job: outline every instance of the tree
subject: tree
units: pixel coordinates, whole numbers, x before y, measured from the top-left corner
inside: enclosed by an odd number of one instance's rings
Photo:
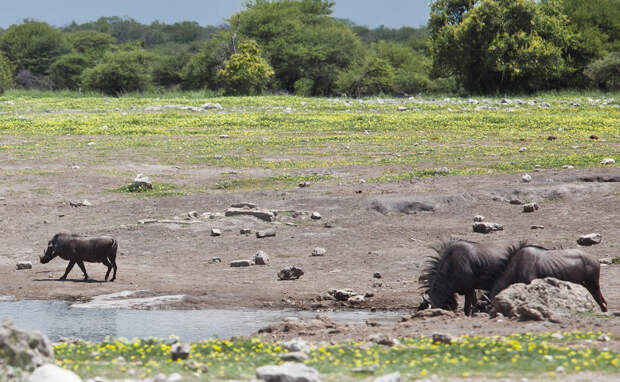
[[[605,58],[592,62],[585,70],[585,75],[589,78],[602,89],[611,90],[620,90],[620,52],[609,53]]]
[[[90,30],[83,30],[68,34],[68,39],[76,52],[86,55],[94,59],[101,58],[108,49],[116,42],[115,38],[106,33]]]
[[[553,87],[565,75],[567,68],[565,53],[571,38],[567,19],[561,12],[556,4],[539,4],[533,0],[487,0],[480,3],[455,0],[438,0],[433,3],[431,19],[431,49],[434,75],[456,75],[461,84],[470,92],[525,91],[534,91]]]
[[[367,95],[383,93],[392,93],[394,84],[394,69],[388,60],[380,58],[373,54],[366,57],[362,62],[354,66],[348,71],[342,72],[337,81],[337,88],[344,93],[357,97]]]
[[[86,69],[81,76],[82,83],[87,88],[98,90],[111,95],[119,95],[123,93],[137,91],[144,91],[150,86],[151,78],[147,70],[149,55],[144,51],[140,49],[129,49],[116,52],[110,52],[105,55],[101,63],[92,68]]]
[[[15,69],[12,63],[0,52],[0,94],[6,89],[12,88],[14,86],[13,79],[14,71]]]
[[[305,83],[312,81],[312,95],[330,94],[333,90],[338,71],[345,69],[362,55],[361,43],[357,37],[345,23],[329,18],[334,2],[325,0],[273,0],[251,0],[246,3],[247,9],[235,14],[228,20],[239,35],[256,40],[264,50],[266,57],[274,69],[277,82],[282,89],[294,92],[296,81],[303,79]]]
[[[62,56],[52,64],[49,71],[50,73],[50,78],[54,83],[55,88],[60,89],[79,89],[81,82],[81,75],[85,69],[91,65],[91,61],[88,56],[78,53],[73,53]]]
[[[216,35],[203,45],[200,51],[191,56],[186,65],[181,69],[182,88],[186,90],[204,89],[206,88],[214,90],[218,87],[218,70],[223,67],[224,63],[234,52],[232,45],[232,34],[228,31],[223,31]]]
[[[46,23],[31,21],[27,21],[19,25],[13,25],[4,32],[0,38],[0,49],[18,70],[28,70],[36,75],[46,74],[51,64],[60,56],[69,52],[70,46],[62,32],[53,28]]]
[[[261,52],[256,42],[251,39],[240,44],[238,48],[239,52],[232,55],[229,60],[225,62],[224,68],[218,71],[218,76],[224,88],[226,94],[237,95],[254,95],[261,94],[265,88],[270,78],[274,75],[274,71],[264,59],[260,56]]]

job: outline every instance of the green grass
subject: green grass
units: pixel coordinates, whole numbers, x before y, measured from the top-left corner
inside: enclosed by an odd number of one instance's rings
[[[405,380],[429,377],[434,374],[443,377],[554,377],[559,366],[568,374],[586,371],[602,374],[616,374],[620,372],[620,354],[613,351],[602,350],[592,344],[602,333],[568,332],[558,338],[550,333],[534,334],[517,334],[505,337],[461,336],[453,345],[433,344],[430,338],[423,337],[399,339],[401,344],[390,348],[363,342],[348,342],[312,347],[306,364],[318,370],[326,381],[359,381],[371,374],[378,376],[399,371]],[[283,351],[279,344],[252,339],[244,340],[207,340],[191,344],[190,360],[174,362],[170,359],[171,341],[147,339],[143,340],[108,340],[100,343],[80,342],[76,344],[60,343],[55,348],[57,363],[63,367],[74,371],[84,378],[99,376],[110,378],[124,378],[131,372],[133,376],[143,378],[161,373],[169,374],[175,372],[189,376],[197,367],[206,366],[209,371],[196,380],[252,379],[257,367],[269,364],[281,364],[277,355]],[[358,373],[354,369],[365,369],[368,373]],[[123,357],[126,362],[118,362],[119,355]]]
[[[148,189],[143,187],[139,187],[132,184],[119,187],[120,188],[109,190],[113,192],[126,193],[138,196],[152,197],[179,196],[186,195],[189,193],[184,189],[177,185],[169,183],[160,183],[153,183],[152,189]]]
[[[537,164],[543,169],[557,169],[569,164],[577,168],[602,167],[601,160],[607,157],[615,158],[618,166],[620,159],[620,93],[553,93],[522,97],[526,101],[537,101],[536,105],[502,105],[499,98],[479,99],[498,109],[475,111],[478,106],[465,99],[451,98],[449,104],[425,96],[414,99],[334,99],[285,96],[243,97],[219,97],[199,92],[132,95],[116,98],[90,94],[10,91],[0,97],[0,159],[53,161],[89,159],[99,164],[117,164],[139,157],[141,162],[147,164],[215,166],[232,169],[265,169],[274,170],[264,177],[241,179],[222,179],[217,187],[224,189],[263,189],[296,186],[296,179],[284,177],[293,170],[299,178],[330,168],[342,168],[355,179],[358,168],[375,167],[381,175],[372,177],[374,182],[393,182],[434,175],[435,168],[448,167],[450,175],[532,171]],[[206,102],[219,102],[225,109],[199,112],[177,110],[146,112],[147,106],[172,104],[198,106]],[[396,112],[398,105],[417,107],[419,111]],[[538,107],[543,100],[551,103],[551,108]],[[581,107],[573,107],[568,103],[577,100]],[[591,141],[590,134],[596,134],[600,139]],[[557,140],[547,141],[548,135],[555,135]],[[330,180],[347,181],[336,176]]]

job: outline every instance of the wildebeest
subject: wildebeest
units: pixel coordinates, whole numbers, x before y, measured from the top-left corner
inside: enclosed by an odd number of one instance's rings
[[[505,269],[508,258],[508,253],[505,248],[492,244],[485,244],[461,240],[442,241],[439,246],[434,249],[437,254],[430,258],[427,266],[423,271],[418,280],[425,291],[424,301],[417,309],[424,309],[429,307],[456,310],[457,308],[456,294],[465,295],[465,303],[464,310],[466,315],[470,315],[472,305],[476,304],[476,289],[490,290],[495,281]]]
[[[84,237],[74,234],[58,233],[48,242],[48,246],[40,260],[43,264],[47,263],[57,256],[69,261],[69,263],[64,274],[60,279],[65,280],[68,274],[76,263],[77,263],[84,274],[84,280],[88,280],[88,276],[83,262],[102,263],[108,267],[105,277],[106,282],[113,267],[114,270],[111,281],[114,281],[116,277],[117,267],[115,260],[118,245],[115,239],[107,236],[95,237]]]
[[[524,283],[528,284],[535,279],[550,277],[582,285],[589,291],[603,312],[607,312],[607,304],[600,290],[599,280],[600,272],[600,265],[598,260],[577,249],[564,249],[552,250],[523,242],[508,249],[509,262],[504,272],[494,284],[489,295],[491,299],[510,285],[516,283]]]

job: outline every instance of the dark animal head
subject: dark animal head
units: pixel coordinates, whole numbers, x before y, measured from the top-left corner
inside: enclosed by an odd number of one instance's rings
[[[57,256],[56,248],[59,234],[56,234],[48,243],[47,249],[45,250],[44,251],[44,255],[40,257],[40,262],[44,264],[47,263]]]
[[[429,308],[439,308],[449,310],[456,310],[458,305],[456,299],[455,292],[453,286],[453,280],[445,275],[442,274],[440,270],[441,264],[447,252],[447,250],[456,240],[443,240],[438,247],[432,247],[437,255],[429,257],[425,268],[419,278],[419,283],[424,291],[423,302],[419,305],[418,310]]]

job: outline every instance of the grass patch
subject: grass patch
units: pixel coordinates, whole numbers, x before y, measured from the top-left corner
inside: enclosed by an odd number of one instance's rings
[[[602,332],[568,332],[559,337],[550,333],[536,334],[517,334],[505,337],[462,336],[453,345],[433,344],[431,339],[425,337],[400,339],[400,345],[389,348],[372,344],[349,342],[312,347],[306,364],[316,369],[324,376],[323,380],[355,381],[364,380],[370,374],[377,376],[399,371],[405,380],[435,376],[444,377],[501,377],[505,378],[531,376],[542,377],[554,377],[559,366],[568,374],[587,371],[603,374],[617,374],[620,370],[620,353],[584,346],[587,340],[596,340]],[[100,343],[81,342],[74,344],[62,343],[55,346],[56,361],[61,367],[72,370],[84,378],[99,376],[106,378],[124,378],[131,372],[132,378],[148,378],[160,373],[169,374],[175,372],[188,376],[196,370],[207,367],[208,372],[193,380],[206,381],[236,379],[248,380],[254,378],[255,368],[269,364],[282,364],[277,355],[284,351],[278,343],[264,342],[257,339],[241,340],[208,340],[192,343],[190,359],[186,361],[171,361],[170,356],[172,341],[153,339],[139,340],[107,340]],[[365,369],[368,373],[357,373],[353,369]],[[117,362],[118,357],[124,357],[125,363]]]
[[[126,193],[139,196],[152,197],[179,196],[188,195],[189,193],[184,189],[177,185],[170,183],[153,183],[152,189],[137,186],[133,184],[122,186],[116,189],[109,190],[113,192]]]
[[[281,189],[295,187],[304,181],[309,182],[314,182],[333,179],[333,177],[329,175],[319,175],[297,176],[285,174],[277,176],[260,178],[246,178],[231,180],[226,180],[216,183],[214,189],[225,190],[260,189]]]

